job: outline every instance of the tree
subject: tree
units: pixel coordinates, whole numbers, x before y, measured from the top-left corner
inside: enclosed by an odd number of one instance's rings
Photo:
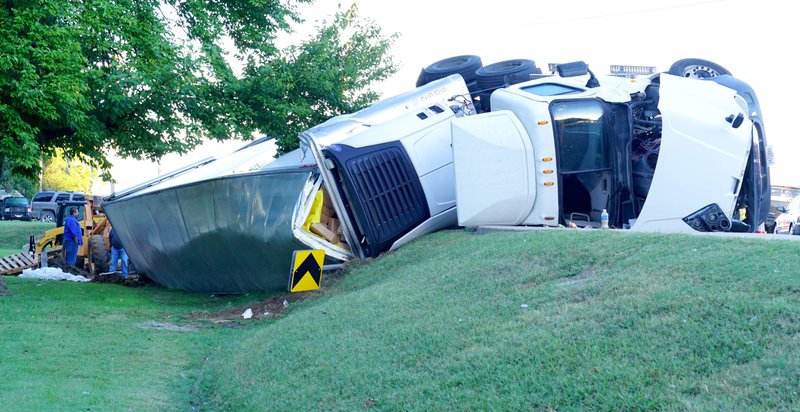
[[[368,87],[375,82],[389,78],[397,69],[389,53],[397,34],[383,38],[380,28],[370,21],[360,21],[356,4],[337,14],[331,24],[318,27],[318,32],[313,38],[297,46],[290,47],[281,57],[265,65],[255,64],[252,60],[248,62],[242,95],[243,103],[252,111],[250,116],[261,131],[276,137],[279,155],[298,147],[298,133],[316,125],[336,115],[353,112],[378,99],[379,95]]]
[[[4,167],[3,163],[5,162],[4,157],[0,155],[0,189],[7,191],[17,190],[25,196],[28,197],[32,197],[38,190],[38,179],[34,179],[30,177],[12,173],[10,167]]]
[[[87,193],[91,192],[92,182],[97,178],[97,174],[93,168],[81,162],[65,158],[61,150],[57,148],[55,156],[46,163],[42,175],[42,186],[45,190],[68,191],[74,191]]]
[[[250,139],[255,131],[278,137],[284,152],[296,144],[296,132],[329,116],[357,108],[378,97],[367,86],[395,72],[388,51],[394,37],[385,38],[375,23],[359,21],[355,6],[339,14],[310,41],[281,53],[273,44],[276,36],[301,20],[295,7],[307,0],[71,0],[6,0],[0,8],[0,152],[5,158],[2,163],[18,174],[33,176],[39,173],[40,159],[52,158],[60,148],[70,158],[108,171],[107,155],[111,150],[124,157],[157,160],[166,153],[189,151],[204,139]],[[228,38],[233,45],[235,57],[247,61],[244,77],[236,77],[221,44]]]

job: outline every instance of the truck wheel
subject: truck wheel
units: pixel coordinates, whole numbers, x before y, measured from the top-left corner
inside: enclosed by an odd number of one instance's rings
[[[441,79],[453,74],[460,74],[466,83],[468,83],[476,79],[476,70],[482,67],[482,62],[480,57],[475,55],[464,55],[451,57],[435,62],[428,66],[423,68],[417,80],[417,87],[421,86],[435,80]]]
[[[789,234],[794,235],[800,235],[800,226],[796,225],[794,225],[790,228],[789,233]]]
[[[717,64],[707,60],[691,58],[676,61],[670,68],[668,72],[670,74],[687,78],[700,79],[707,79],[723,75],[730,75],[731,73],[723,67]]]
[[[108,271],[108,262],[104,238],[100,235],[92,235],[89,240],[88,250],[89,272],[94,276]]]
[[[477,84],[480,91],[490,91],[508,85],[530,80],[530,74],[541,74],[541,69],[538,68],[533,60],[521,59],[514,59],[491,64],[480,68],[476,72]]]
[[[43,222],[54,222],[55,218],[55,214],[51,211],[49,210],[45,210],[41,212],[39,219]]]

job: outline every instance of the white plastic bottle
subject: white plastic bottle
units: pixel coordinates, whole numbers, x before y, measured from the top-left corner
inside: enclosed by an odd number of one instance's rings
[[[601,215],[600,214],[601,228],[604,229],[609,229],[609,218],[608,213],[606,209],[603,209]]]

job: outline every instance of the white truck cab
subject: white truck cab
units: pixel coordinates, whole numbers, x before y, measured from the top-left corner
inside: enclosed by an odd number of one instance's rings
[[[459,226],[499,225],[556,225],[573,223],[579,226],[599,227],[601,211],[607,208],[612,226],[637,230],[667,232],[716,231],[754,231],[765,219],[765,209],[754,199],[764,195],[757,185],[769,182],[765,159],[750,156],[753,147],[762,154],[764,141],[751,119],[748,103],[736,90],[713,81],[687,78],[666,74],[631,79],[611,76],[597,79],[595,87],[587,86],[594,75],[544,77],[498,89],[491,94],[491,112],[452,120],[453,144]]]

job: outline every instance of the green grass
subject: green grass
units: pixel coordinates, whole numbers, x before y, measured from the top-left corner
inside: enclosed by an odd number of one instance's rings
[[[10,220],[12,221],[0,221],[0,257],[23,252],[22,246],[28,244],[29,236],[33,235],[37,238],[41,236],[45,231],[55,227],[54,223],[46,223],[35,221],[28,222],[24,221]]]
[[[216,312],[264,297],[260,294],[220,297],[171,291],[156,287],[128,288],[112,284],[60,282],[5,277],[6,281],[13,294],[0,297],[0,389],[3,396],[3,404],[15,411],[61,410],[65,411],[92,410],[115,411],[179,411],[192,410],[193,388],[206,357],[214,348],[237,339],[244,331],[228,327],[221,327],[207,321],[188,321],[186,315],[191,312]],[[160,325],[191,326],[194,330],[186,331],[150,327]]]
[[[260,410],[264,404],[279,410],[354,410],[369,406],[381,410],[765,410],[798,408],[800,369],[800,242],[567,231],[478,235],[458,231],[433,234],[373,262],[354,269],[326,298],[304,303],[283,320],[253,331],[251,336],[221,348],[211,356],[200,383],[206,408],[213,410]]]
[[[285,410],[555,410],[792,410],[800,407],[800,242],[770,239],[747,239],[566,230],[479,235],[459,230],[432,234],[377,259],[350,265],[342,277],[323,279],[323,293],[301,302],[290,296],[291,303],[280,319],[227,323],[185,320],[186,312],[214,312],[262,299],[268,295],[213,297],[159,289],[5,278],[14,294],[0,298],[0,390],[5,405],[16,405],[15,410],[198,410],[223,411]],[[143,328],[152,321],[198,326],[191,332]]]

